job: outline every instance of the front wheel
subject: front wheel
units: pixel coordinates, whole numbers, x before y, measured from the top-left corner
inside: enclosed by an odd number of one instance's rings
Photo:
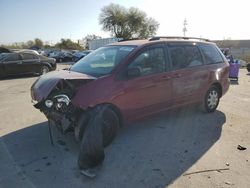
[[[210,113],[215,111],[219,103],[220,97],[219,89],[215,86],[211,86],[207,92],[205,96],[204,100],[201,107],[204,112]]]
[[[119,119],[117,115],[112,109],[108,108],[104,111],[103,118],[102,130],[103,136],[103,143],[104,147],[108,146],[114,139],[116,135],[119,128]]]
[[[113,140],[114,139],[116,134],[119,127],[119,119],[115,112],[110,108],[107,106],[100,106],[90,111],[90,117],[86,127],[85,128],[83,135],[82,141],[80,146],[80,150],[78,158],[78,164],[79,168],[84,170],[88,169],[93,168],[99,165],[103,162],[105,156],[104,151],[104,147],[109,145]]]
[[[42,66],[40,74],[43,75],[49,72],[49,68],[46,66]]]

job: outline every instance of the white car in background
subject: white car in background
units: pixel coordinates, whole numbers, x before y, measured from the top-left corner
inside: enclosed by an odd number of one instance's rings
[[[18,52],[28,53],[32,53],[38,55],[39,55],[38,51],[29,49],[20,49],[22,50],[18,50]]]

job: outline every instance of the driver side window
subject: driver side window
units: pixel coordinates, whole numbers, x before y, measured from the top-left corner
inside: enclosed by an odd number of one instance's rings
[[[154,48],[147,50],[144,51],[135,58],[129,66],[129,68],[138,68],[140,71],[140,75],[143,76],[157,73],[164,72],[166,67],[165,68],[166,64],[165,60],[164,49],[161,47],[157,47],[155,48]]]

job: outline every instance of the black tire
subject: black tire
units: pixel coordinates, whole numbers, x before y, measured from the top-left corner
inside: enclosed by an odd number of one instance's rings
[[[108,146],[114,139],[118,131],[119,127],[119,119],[117,115],[111,108],[107,108],[104,112],[102,131],[103,135],[103,143],[104,147]]]
[[[93,168],[99,165],[103,162],[105,156],[104,151],[104,147],[108,145],[112,142],[116,135],[117,131],[119,127],[119,118],[113,110],[107,106],[99,106],[89,111],[90,116],[81,142],[79,155],[78,158],[78,165],[80,169],[86,169]]]
[[[215,111],[216,110],[219,103],[220,97],[220,93],[219,89],[215,86],[211,86],[207,92],[201,105],[201,108],[203,112],[210,113]]]
[[[40,74],[43,75],[49,72],[49,67],[45,65],[41,67]]]
[[[89,118],[88,119],[88,114],[84,112],[79,118],[74,129],[74,133],[76,141],[79,142],[81,141],[84,133],[84,131],[88,122]]]
[[[117,115],[111,108],[107,108],[103,113],[103,122],[101,126],[102,126],[103,140],[103,146],[105,147],[109,145],[114,139],[116,135],[119,128],[119,119]],[[75,128],[74,131],[75,138],[77,142],[80,142],[82,140],[84,133],[86,127],[90,120],[90,118],[96,118],[96,114],[99,111],[95,110],[90,113],[87,114],[86,112],[80,116],[79,120],[78,120]]]

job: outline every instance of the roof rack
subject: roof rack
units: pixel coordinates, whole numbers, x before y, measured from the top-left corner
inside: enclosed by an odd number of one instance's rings
[[[191,37],[187,37],[173,36],[156,36],[149,39],[149,41],[151,41],[163,39],[182,39],[187,40],[194,39],[204,41],[211,41],[208,39],[203,38]]]
[[[128,39],[119,38],[121,39],[117,41],[120,42],[129,41],[136,40],[140,40],[140,38],[136,38]]]

